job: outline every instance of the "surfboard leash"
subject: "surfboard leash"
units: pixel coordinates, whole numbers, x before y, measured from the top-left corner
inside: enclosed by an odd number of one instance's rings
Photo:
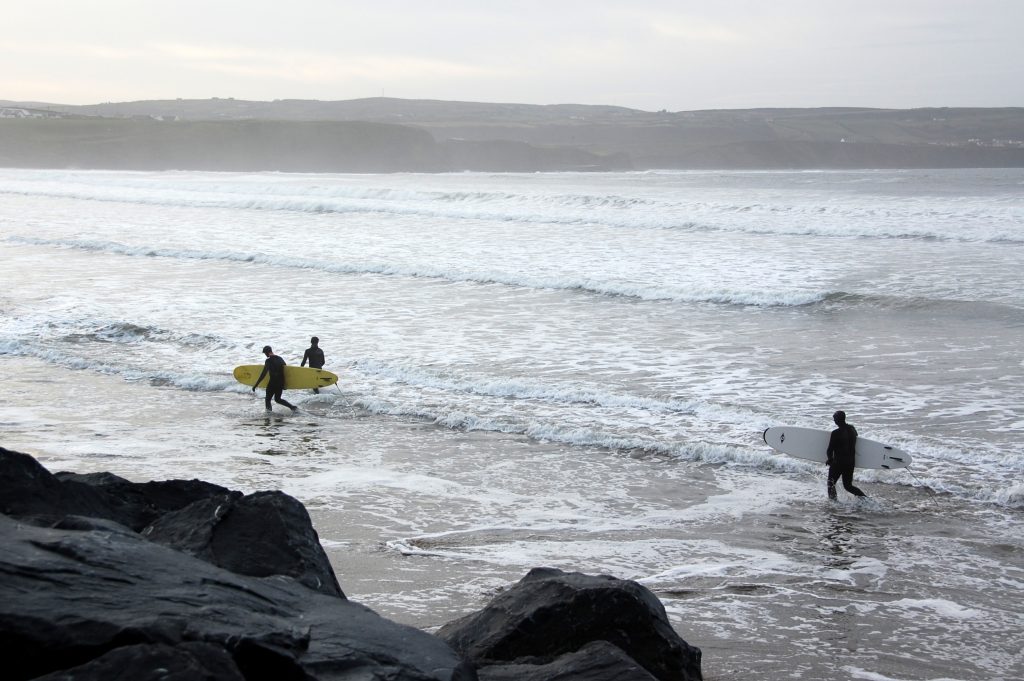
[[[915,473],[911,470],[909,466],[906,466],[905,469],[914,479],[922,487],[928,491],[933,497],[935,494],[934,490],[933,490],[917,477]]]

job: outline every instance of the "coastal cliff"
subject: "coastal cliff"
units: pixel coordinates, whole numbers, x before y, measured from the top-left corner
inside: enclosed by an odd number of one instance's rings
[[[142,101],[83,106],[0,102],[0,167],[313,172],[438,172],[471,171],[511,172],[670,169],[813,169],[1024,167],[1024,108],[977,109],[961,108],[899,110],[844,108],[648,112],[611,106],[495,104],[375,98],[332,102],[293,100],[254,102],[229,99]]]
[[[152,119],[104,118],[0,118],[0,167],[91,169],[388,173],[393,172],[437,172],[470,170],[523,172],[579,170],[622,170],[631,167],[625,154],[600,155],[573,147],[532,145],[521,141],[437,140],[427,131],[409,126],[361,121],[165,121]]]

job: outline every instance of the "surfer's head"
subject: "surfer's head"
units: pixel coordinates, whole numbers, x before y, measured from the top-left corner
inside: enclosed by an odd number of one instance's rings
[[[265,345],[262,350],[263,354],[268,355],[268,356],[272,354],[272,347],[268,345]]]
[[[318,346],[319,338],[315,336],[310,339],[311,345]]]
[[[843,425],[846,421],[846,415],[844,411],[839,410],[834,413],[833,418],[834,422],[838,425]]]

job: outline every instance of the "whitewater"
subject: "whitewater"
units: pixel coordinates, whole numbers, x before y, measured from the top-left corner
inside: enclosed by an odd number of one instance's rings
[[[197,477],[245,491],[281,488],[306,504],[348,596],[394,618],[429,630],[474,609],[536,565],[637,579],[660,596],[682,637],[703,649],[707,678],[1015,679],[1024,676],[1019,640],[1024,633],[1024,414],[1022,410],[1024,302],[1024,171],[1018,169],[776,172],[494,173],[354,175],[0,169],[0,446],[35,454],[50,470],[109,471],[133,480]],[[862,436],[892,443],[914,455],[910,471],[856,471],[869,500],[826,500],[823,467],[773,453],[760,438],[774,424],[830,429],[834,410],[843,408]],[[233,366],[261,362],[265,343],[295,365],[315,334],[341,381],[329,391],[286,393],[300,413],[263,412],[263,401],[231,378]]]

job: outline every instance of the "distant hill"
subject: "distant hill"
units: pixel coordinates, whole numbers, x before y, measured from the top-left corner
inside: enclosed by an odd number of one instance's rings
[[[340,171],[366,172],[464,170],[594,170],[668,168],[768,169],[773,168],[1024,167],[1024,108],[957,108],[894,110],[854,108],[717,110],[676,112],[648,112],[613,106],[487,103],[371,98],[341,101],[283,100],[264,102],[229,99],[141,101],[75,106],[30,102],[0,102],[0,164],[18,166]]]

